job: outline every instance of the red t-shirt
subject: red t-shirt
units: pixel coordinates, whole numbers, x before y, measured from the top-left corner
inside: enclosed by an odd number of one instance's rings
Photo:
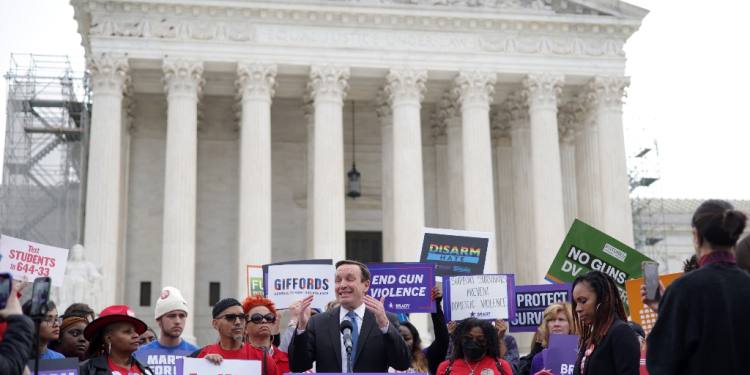
[[[143,375],[135,363],[131,367],[130,369],[124,368],[117,365],[109,358],[107,358],[108,362],[108,367],[112,375]]]
[[[452,365],[450,375],[468,375],[472,374],[472,367],[474,370],[472,375],[501,375],[495,363],[495,359],[488,356],[487,356],[477,363],[469,362],[471,369],[464,360],[460,359],[455,360]],[[503,375],[512,375],[512,369],[507,361],[500,359],[501,366],[503,371]],[[440,364],[436,375],[445,375],[446,369],[450,362],[450,360],[446,360]]]
[[[200,353],[197,358],[203,358],[209,354],[218,354],[224,359],[253,360],[257,360],[262,361],[263,355],[263,350],[254,347],[247,343],[243,343],[243,346],[237,350],[224,350],[219,343],[215,343],[215,344],[205,347]],[[267,356],[266,365],[268,369],[268,374],[273,375],[282,375],[282,373],[276,365],[275,359],[268,355]],[[262,367],[261,370],[263,372]]]

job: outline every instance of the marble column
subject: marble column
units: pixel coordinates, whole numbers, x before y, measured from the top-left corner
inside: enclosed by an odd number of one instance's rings
[[[349,69],[330,65],[315,65],[310,68],[308,87],[314,103],[315,130],[313,152],[314,174],[313,193],[314,241],[313,250],[314,258],[340,260],[346,258],[345,229],[345,178],[343,148],[343,104],[348,88]]]
[[[449,229],[460,230],[465,230],[464,214],[464,193],[462,153],[462,136],[461,115],[456,102],[456,96],[452,94],[442,96],[445,100],[443,111],[447,141],[448,173],[448,187],[449,197],[448,202],[449,224]]]
[[[385,89],[388,94],[393,114],[393,204],[394,246],[396,261],[404,262],[414,260],[414,253],[409,249],[419,249],[422,230],[425,222],[424,211],[424,192],[421,125],[420,111],[427,78],[426,70],[405,68],[403,69],[391,69],[386,78],[388,83]]]
[[[524,90],[523,94],[529,107],[532,164],[531,162],[534,226],[534,248],[537,252],[537,260],[554,259],[565,236],[561,165],[557,123],[557,108],[564,80],[562,76],[544,75],[529,75],[523,81]],[[536,273],[534,281],[540,282],[545,276],[549,266],[548,261],[538,261],[536,265]]]
[[[490,103],[495,92],[496,74],[487,72],[474,71],[459,73],[454,82],[457,102],[460,106],[462,122],[462,155],[464,194],[464,226],[466,230],[495,233],[495,225],[492,148],[490,121]],[[490,274],[497,270],[497,259],[493,256],[486,269]],[[490,250],[497,255],[497,236],[495,236],[495,242]]]
[[[575,144],[574,146],[576,120],[574,112],[571,112],[568,106],[560,109],[558,113],[558,125],[560,149],[561,167],[563,194],[564,216],[564,230],[567,232],[578,215],[577,210],[578,205],[577,200],[576,171]]]
[[[393,113],[388,98],[389,96],[383,88],[376,93],[376,113],[380,122],[381,129],[382,181],[381,193],[382,205],[382,236],[383,262],[392,262],[396,261],[396,252],[394,246],[394,202],[393,195],[394,191],[393,176]]]
[[[596,110],[601,178],[600,183],[602,195],[603,219],[603,231],[630,246],[634,246],[631,203],[630,203],[624,134],[622,119],[622,100],[625,95],[625,89],[630,85],[630,78],[611,76],[609,77],[596,77],[589,82],[589,99]]]
[[[448,145],[446,130],[446,106],[449,105],[452,99],[448,93],[444,93],[432,115],[431,136],[435,146],[435,156],[436,160],[435,177],[437,204],[437,227],[442,228],[449,229],[451,224],[451,219],[449,213],[450,203],[449,185],[450,187]]]
[[[494,116],[492,126],[495,163],[495,175],[497,218],[496,228],[498,255],[498,273],[516,273],[516,253],[514,245],[514,212],[513,177],[513,156],[512,141],[510,131],[510,118],[505,116],[501,112]]]
[[[306,120],[307,138],[307,173],[306,177],[307,185],[306,214],[307,219],[306,228],[307,232],[306,239],[306,247],[305,252],[307,259],[314,259],[314,213],[314,131],[315,127],[314,104],[309,92],[303,96],[303,104],[302,108],[304,116]]]
[[[103,279],[99,303],[91,307],[98,312],[103,308],[117,303],[118,281],[121,269],[118,264],[120,245],[120,232],[122,183],[121,179],[123,130],[122,132],[123,92],[130,79],[128,75],[129,67],[127,59],[104,56],[90,59],[87,64],[90,71],[92,98],[92,109],[86,202],[84,245],[87,249],[88,259],[95,264],[102,267],[101,273],[109,276]]]
[[[162,272],[162,286],[172,286],[179,289],[187,302],[189,311],[195,311],[195,268],[197,161],[197,108],[202,86],[206,81],[202,78],[203,63],[180,59],[178,60],[164,60],[163,65],[165,89],[167,96],[167,129],[164,195]],[[193,320],[187,319],[182,337],[189,342],[195,342]]]
[[[275,77],[277,73],[276,64],[238,63],[237,73],[238,77],[235,83],[242,107],[240,131],[240,173],[238,247],[237,262],[237,290],[240,298],[249,294],[247,282],[247,265],[262,265],[271,263],[272,235],[272,190],[271,117],[271,105],[276,85]]]
[[[519,93],[512,93],[500,107],[510,126],[510,131],[512,159],[512,174],[514,241],[514,245],[516,257],[516,275],[518,284],[537,284],[541,281],[535,277],[537,256],[534,246],[534,232],[532,182],[531,165],[531,138],[528,107]]]

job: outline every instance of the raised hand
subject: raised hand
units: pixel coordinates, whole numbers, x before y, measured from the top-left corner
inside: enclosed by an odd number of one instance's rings
[[[301,303],[301,300],[297,300],[299,301],[294,301],[290,306],[290,319],[298,322],[299,320],[299,307]]]
[[[447,328],[450,336],[453,332],[454,332],[457,326],[457,323],[454,321],[450,321],[447,326]]]
[[[385,310],[384,306],[385,296],[378,300],[369,295],[364,295],[364,303],[369,310],[375,315],[376,321],[380,328],[386,328],[389,323]]]
[[[502,319],[497,319],[494,324],[496,329],[498,332],[498,338],[502,340],[506,333],[508,328],[507,323]]]
[[[645,285],[641,285],[641,292],[642,302],[650,308],[656,313],[658,313],[659,301],[648,300],[647,295],[647,289]],[[659,294],[663,296],[665,289],[663,283],[659,280]]]
[[[306,330],[307,323],[309,322],[310,316],[310,307],[315,295],[311,294],[301,300],[299,307],[299,314],[298,330]]]
[[[271,334],[274,335],[278,335],[280,332],[280,327],[281,321],[284,315],[284,310],[278,310],[276,319],[271,329]]]
[[[439,286],[437,285],[436,285],[432,288],[431,295],[431,299],[439,302],[440,301],[442,300],[442,292]]]

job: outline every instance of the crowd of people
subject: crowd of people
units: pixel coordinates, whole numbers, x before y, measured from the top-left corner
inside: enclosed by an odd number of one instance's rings
[[[589,375],[609,374],[628,375],[640,374],[641,350],[646,349],[646,365],[650,374],[745,374],[743,356],[749,349],[750,326],[744,313],[750,310],[750,236],[740,240],[748,217],[723,200],[706,200],[692,217],[696,255],[685,263],[685,272],[666,288],[660,284],[661,300],[648,300],[645,285],[641,290],[642,301],[659,315],[648,337],[641,326],[629,320],[615,280],[604,272],[592,271],[579,275],[573,283],[572,301],[553,303],[546,308],[530,352],[521,358],[515,338],[507,333],[509,325],[504,320],[489,321],[472,318],[446,324],[441,306],[442,292],[437,286],[431,292],[438,308],[431,316],[435,340],[424,348],[419,330],[404,317],[386,311],[383,301],[367,295],[371,274],[364,264],[349,259],[337,262],[335,274],[335,298],[323,310],[312,308],[313,294],[291,305],[289,324],[282,335],[280,326],[284,310],[277,310],[273,301],[256,294],[242,301],[232,298],[221,299],[213,306],[212,323],[219,340],[201,348],[181,338],[189,314],[188,305],[178,289],[165,286],[156,304],[155,313],[158,334],[124,305],[108,306],[97,315],[86,303],[71,304],[61,316],[52,300],[46,304],[47,313],[36,326],[29,317],[30,302],[20,305],[20,293],[29,282],[15,282],[5,308],[0,311],[0,374],[17,375],[28,373],[28,359],[78,358],[80,375],[154,375],[148,364],[133,356],[137,350],[157,349],[173,353],[191,352],[190,357],[203,358],[216,365],[227,359],[262,361],[262,375],[311,372],[331,373],[354,372],[386,373],[407,372],[441,375],[552,375],[546,361],[551,335],[578,335],[577,357],[572,374]],[[344,321],[350,328],[350,334],[343,336],[340,329]]]

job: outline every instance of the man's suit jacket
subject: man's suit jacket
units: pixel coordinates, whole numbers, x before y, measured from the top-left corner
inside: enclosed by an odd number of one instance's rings
[[[340,306],[330,311],[312,316],[305,331],[298,335],[296,331],[289,348],[289,359],[291,372],[302,372],[312,368],[312,364],[316,361],[316,373],[339,373],[347,371],[342,366],[340,319]],[[383,334],[377,324],[373,313],[366,308],[359,335],[353,367],[353,372],[388,372],[389,366],[401,371],[407,370],[411,365],[411,355],[406,344],[401,336],[400,325],[395,314],[385,312],[390,322],[387,332]]]

